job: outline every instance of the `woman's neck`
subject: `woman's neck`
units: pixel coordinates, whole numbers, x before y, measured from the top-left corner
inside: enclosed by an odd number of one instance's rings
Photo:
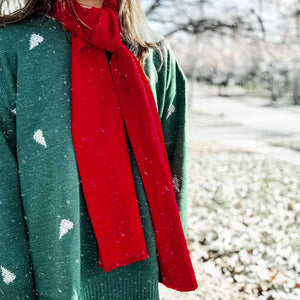
[[[87,8],[95,7],[100,8],[102,7],[104,0],[77,0],[77,1],[82,7]]]

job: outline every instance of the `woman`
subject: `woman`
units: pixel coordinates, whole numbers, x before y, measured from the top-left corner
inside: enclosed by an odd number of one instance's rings
[[[1,172],[0,197],[0,263],[2,279],[0,283],[0,299],[159,299],[158,282],[180,291],[196,290],[197,284],[185,239],[187,215],[186,153],[186,80],[170,46],[164,42],[160,34],[150,31],[138,0],[92,0],[52,0],[46,1],[29,1],[24,9],[12,15],[1,17],[0,42],[0,125]]]

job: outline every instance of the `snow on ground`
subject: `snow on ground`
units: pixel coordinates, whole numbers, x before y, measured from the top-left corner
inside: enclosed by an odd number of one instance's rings
[[[300,299],[300,158],[300,153],[296,146],[300,140],[300,112],[298,108],[272,108],[259,105],[254,101],[238,101],[234,99],[222,98],[199,97],[189,113],[189,196],[188,245],[198,281],[199,287],[195,292],[182,293],[166,288],[160,284],[160,296],[161,300],[178,299],[204,299],[241,300],[245,299],[288,300],[296,300]]]

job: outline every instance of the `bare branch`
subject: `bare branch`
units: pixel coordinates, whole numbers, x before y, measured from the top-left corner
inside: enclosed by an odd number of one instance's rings
[[[174,24],[176,28],[165,34],[166,37],[170,36],[179,31],[183,31],[187,32],[191,34],[198,34],[209,31],[213,32],[217,32],[221,29],[227,28],[233,30],[237,29],[243,22],[239,19],[236,20],[236,22],[228,23],[223,22],[219,20],[211,19],[209,19],[193,20],[192,19],[185,24]],[[164,21],[156,19],[150,19],[157,22],[164,22]]]
[[[146,10],[146,14],[147,16],[151,13],[158,7],[160,6],[161,2],[161,0],[155,0],[155,2]]]

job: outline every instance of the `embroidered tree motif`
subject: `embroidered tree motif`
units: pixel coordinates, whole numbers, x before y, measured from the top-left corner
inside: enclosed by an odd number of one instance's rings
[[[60,240],[69,230],[73,228],[74,224],[70,220],[64,219],[63,219],[60,224],[59,237]]]
[[[169,118],[171,114],[175,112],[175,107],[172,103],[168,109],[168,113],[166,119],[168,119]]]
[[[30,45],[29,50],[31,50],[37,46],[42,42],[43,42],[44,38],[41,35],[37,34],[32,34],[30,38]]]
[[[4,283],[7,284],[8,284],[14,281],[16,277],[16,275],[8,270],[2,266],[1,265],[1,270]]]
[[[176,175],[175,174],[173,178],[172,178],[174,189],[178,192],[180,192],[179,185],[179,181]]]
[[[42,130],[38,129],[39,130],[35,131],[33,137],[36,141],[37,142],[42,145],[46,148],[47,148],[46,141],[45,143],[45,138],[44,138]]]
[[[11,112],[15,115],[16,115],[16,108],[12,109],[11,108]]]

